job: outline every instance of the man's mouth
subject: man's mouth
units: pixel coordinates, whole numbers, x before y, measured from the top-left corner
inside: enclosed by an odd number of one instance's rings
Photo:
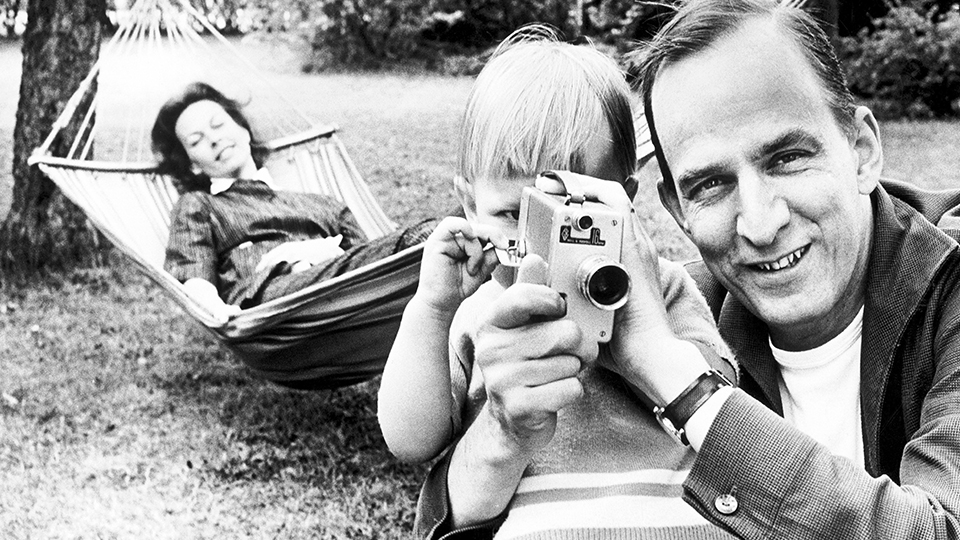
[[[755,268],[765,272],[773,272],[793,267],[799,262],[809,249],[809,244],[775,261],[760,263],[752,265]]]

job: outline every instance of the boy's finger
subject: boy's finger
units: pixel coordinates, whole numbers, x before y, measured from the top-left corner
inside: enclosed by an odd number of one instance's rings
[[[550,357],[533,359],[513,365],[509,374],[505,373],[516,384],[526,386],[538,386],[560,380],[577,376],[582,366],[581,360],[573,355],[563,354]]]
[[[560,318],[566,313],[566,304],[564,299],[555,291],[545,286],[532,284],[518,283],[508,288],[494,304],[489,311],[488,322],[491,326],[502,329],[511,329],[527,325],[538,320]]]
[[[528,388],[522,395],[520,407],[529,411],[539,411],[556,412],[573,403],[583,395],[582,383],[575,376],[550,382],[539,386]]]
[[[583,191],[583,196],[588,200],[601,202],[624,214],[631,213],[633,207],[624,187],[620,183],[577,174],[579,186]],[[536,187],[542,191],[549,193],[561,195],[566,194],[566,189],[563,183],[555,179],[541,176],[536,179]]]
[[[517,277],[517,283],[524,283],[546,285],[548,281],[549,271],[547,263],[539,256],[535,254],[528,254],[521,261]]]
[[[509,240],[498,227],[480,223],[475,223],[473,226],[476,237],[484,241],[492,244],[496,247],[502,249],[507,249],[509,246]]]

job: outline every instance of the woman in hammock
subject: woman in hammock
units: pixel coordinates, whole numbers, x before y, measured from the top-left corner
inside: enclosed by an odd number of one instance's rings
[[[275,190],[267,169],[258,167],[261,159],[249,124],[237,103],[206,83],[194,83],[162,106],[152,129],[152,145],[160,160],[160,170],[178,179],[182,195],[173,210],[170,234],[164,267],[187,288],[190,295],[208,308],[218,320],[225,320],[234,312],[277,298],[360,267],[423,242],[437,223],[432,219],[368,242],[348,207],[338,201],[321,195]]]

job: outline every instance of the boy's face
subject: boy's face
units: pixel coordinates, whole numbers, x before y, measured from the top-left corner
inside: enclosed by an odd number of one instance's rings
[[[468,219],[498,228],[508,239],[517,238],[521,194],[524,187],[533,186],[537,176],[533,174],[528,176],[475,179],[461,189],[460,196]],[[613,155],[612,134],[608,125],[604,124],[600,129],[596,130],[587,144],[583,174],[620,183],[625,180]],[[474,204],[470,205],[470,196]]]

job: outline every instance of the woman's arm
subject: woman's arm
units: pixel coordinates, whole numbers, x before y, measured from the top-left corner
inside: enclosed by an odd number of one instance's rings
[[[241,308],[238,306],[225,303],[220,297],[216,287],[210,282],[201,278],[190,278],[183,284],[189,295],[208,310],[210,311],[214,318],[221,322],[226,322],[230,316],[240,312]]]

